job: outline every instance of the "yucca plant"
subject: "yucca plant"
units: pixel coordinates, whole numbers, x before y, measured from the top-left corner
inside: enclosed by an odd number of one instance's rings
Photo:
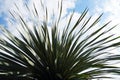
[[[23,30],[24,31],[18,30],[18,31],[20,35],[18,38],[7,29],[3,27],[1,27],[1,33],[5,36],[0,38],[0,80],[88,80],[104,78],[113,78],[105,76],[106,74],[119,75],[120,71],[120,68],[113,65],[112,64],[113,61],[117,61],[120,59],[120,55],[118,55],[109,51],[111,49],[119,47],[120,43],[119,41],[115,42],[115,41],[119,39],[119,35],[118,37],[114,37],[114,35],[112,34],[105,36],[108,32],[109,33],[115,26],[106,30],[107,25],[111,22],[109,22],[101,26],[95,27],[98,23],[100,19],[101,15],[91,23],[91,16],[86,18],[87,12],[88,14],[88,9],[85,9],[79,17],[77,21],[72,25],[71,26],[72,20],[74,16],[74,12],[70,15],[69,20],[66,24],[62,24],[63,26],[66,25],[62,31],[58,30],[60,26],[58,26],[61,20],[62,9],[62,5],[59,9],[59,16],[57,20],[53,20],[52,26],[50,26],[51,30],[51,33],[48,29],[47,16],[48,14],[47,9],[45,13],[46,17],[44,21],[39,25],[34,25],[32,31],[29,27],[26,22],[22,17],[23,16],[19,16],[20,23]],[[36,8],[34,8],[36,13],[38,16]],[[96,29],[93,30],[94,26]]]

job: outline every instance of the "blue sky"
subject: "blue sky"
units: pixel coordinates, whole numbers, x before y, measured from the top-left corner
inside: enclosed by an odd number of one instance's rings
[[[94,0],[92,3],[91,0],[77,0],[75,6],[76,4],[75,9],[75,10],[79,12],[80,11],[81,11],[86,8],[88,7],[89,9],[90,10],[95,7],[94,4]]]

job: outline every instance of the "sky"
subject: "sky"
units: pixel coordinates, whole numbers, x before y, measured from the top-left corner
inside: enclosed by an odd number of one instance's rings
[[[109,21],[112,20],[112,21],[109,26],[113,26],[117,24],[120,24],[120,0],[63,0],[63,12],[62,16],[64,17],[62,21],[61,20],[61,25],[65,23],[68,16],[67,15],[71,14],[74,9],[75,13],[73,20],[73,24],[74,22],[85,8],[87,8],[89,9],[88,16],[92,15],[95,18],[101,14],[102,13],[104,13],[101,19],[101,21],[99,25]],[[29,25],[31,25],[33,24],[32,21],[37,22],[37,21],[41,21],[43,18],[43,16],[41,15],[43,11],[40,6],[40,0],[0,0],[0,25],[1,25],[9,29],[12,33],[16,35],[16,27],[19,27],[18,22],[12,19],[12,17],[9,12],[9,11],[16,15],[16,13],[22,15]],[[49,22],[51,21],[52,11],[53,13],[53,10],[56,15],[58,12],[57,8],[58,0],[42,0],[44,4],[48,7],[49,16]],[[38,20],[35,16],[34,18],[33,15],[32,10],[34,9],[33,4],[34,3],[39,15],[40,15]],[[114,29],[113,29],[112,33],[118,35],[120,35],[119,29],[120,31],[120,25],[119,25]],[[25,4],[27,4],[30,9],[30,14],[25,8]]]
[[[71,13],[74,9],[76,14],[75,18],[76,17],[77,18],[80,13],[86,8],[90,9],[89,10],[89,15],[93,15],[95,17],[101,14],[101,13],[105,13],[104,14],[101,19],[101,23],[104,24],[104,22],[106,22],[112,20],[111,26],[115,25],[116,24],[120,24],[120,15],[119,17],[120,11],[120,0],[63,0],[64,5],[63,8],[63,14],[64,12],[63,16],[64,15]],[[14,11],[18,11],[17,10],[15,6],[15,3],[18,7],[19,6],[21,13],[22,11],[23,18],[24,16],[27,20],[30,15],[25,12],[27,11],[23,8],[25,7],[24,3],[26,3],[31,8],[33,8],[33,6],[32,2],[34,2],[36,6],[39,10],[39,12],[41,12],[39,8],[39,4],[40,0],[0,0],[0,25],[7,27],[11,30],[12,29],[14,29],[16,23],[13,24],[15,25],[11,25],[10,22],[10,20],[12,20],[10,15],[9,12],[10,10],[12,13],[13,9]],[[50,13],[48,14],[52,14],[52,10],[54,9],[57,13],[56,9],[57,5],[57,0],[43,0],[44,4],[45,4],[49,7],[49,11]],[[118,26],[117,28],[113,30],[113,33],[120,35],[119,30],[120,29]]]

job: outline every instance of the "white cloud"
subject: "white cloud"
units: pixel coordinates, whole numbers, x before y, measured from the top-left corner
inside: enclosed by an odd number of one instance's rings
[[[96,6],[94,12],[97,13],[102,13],[103,11],[104,15],[108,15],[104,18],[105,20],[103,21],[107,21],[112,20],[111,26],[117,25],[116,24],[120,24],[120,0],[97,0],[96,2]],[[116,33],[114,34],[120,35],[119,30],[120,30],[120,26],[119,28],[120,25],[118,25],[119,26],[115,28],[112,33]]]

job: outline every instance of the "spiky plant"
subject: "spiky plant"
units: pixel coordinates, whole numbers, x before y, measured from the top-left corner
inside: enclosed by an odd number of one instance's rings
[[[51,33],[48,29],[48,27],[47,20],[42,23],[42,24],[37,26],[33,26],[33,30],[31,30],[25,21],[21,16],[19,16],[20,20],[21,26],[24,31],[19,31],[21,38],[17,37],[8,30],[2,27],[1,28],[1,33],[5,36],[0,38],[0,80],[53,80],[88,80],[104,78],[111,78],[104,75],[107,74],[113,74],[118,75],[120,71],[120,69],[119,68],[112,65],[111,61],[115,61],[120,59],[120,55],[115,55],[114,53],[108,52],[108,50],[115,47],[119,47],[120,43],[120,42],[114,42],[120,37],[114,37],[110,34],[111,35],[103,36],[105,35],[110,31],[114,28],[113,27],[109,29],[104,30],[109,23],[109,22],[104,25],[97,27],[93,30],[94,26],[99,22],[101,15],[96,19],[92,22],[89,21],[91,21],[91,17],[84,18],[89,10],[85,9],[76,22],[71,26],[70,24],[72,21],[73,16],[74,18],[74,12],[70,17],[68,23],[66,21],[66,24],[62,24],[62,25],[66,25],[61,33],[60,31],[59,33],[59,28],[58,24],[59,24],[62,12],[62,7],[61,5],[60,10],[59,18],[55,21],[51,27]],[[37,15],[37,11],[35,7],[35,11]],[[46,16],[47,16],[47,11],[45,12]]]

